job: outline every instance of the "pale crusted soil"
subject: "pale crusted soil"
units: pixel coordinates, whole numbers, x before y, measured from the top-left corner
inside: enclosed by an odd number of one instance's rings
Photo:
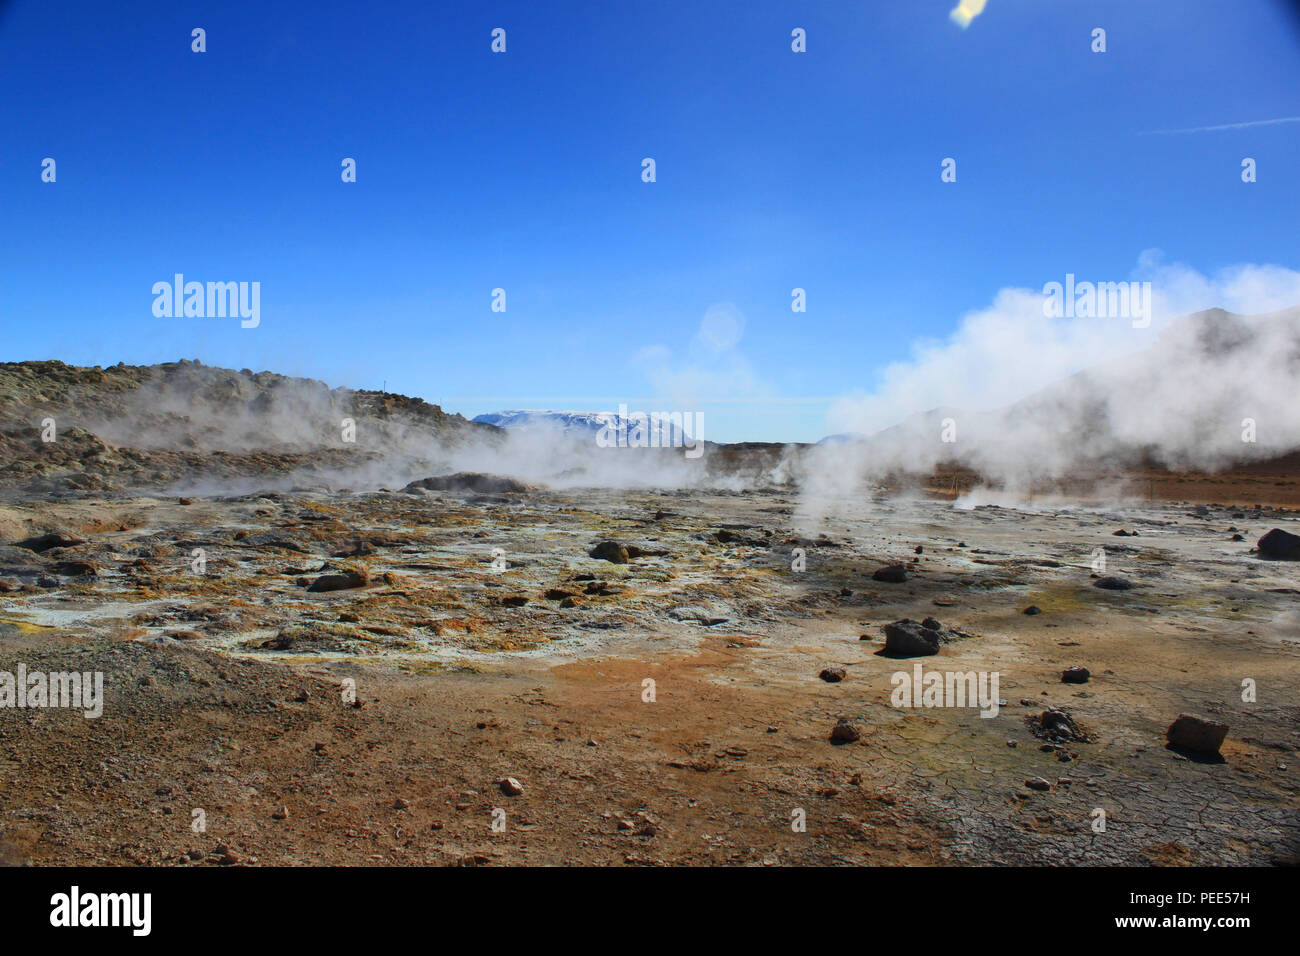
[[[19,501],[3,511],[7,540],[58,526],[90,539],[35,563],[88,559],[100,568],[96,578],[13,576],[21,587],[0,597],[0,669],[104,670],[108,700],[98,720],[59,710],[0,710],[0,854],[31,863],[224,861],[268,863],[1280,863],[1300,857],[1297,814],[1300,564],[1260,561],[1248,551],[1261,532],[1298,523],[1290,512],[1195,512],[1171,505],[1037,513],[900,501],[858,504],[808,531],[789,496],[586,493],[499,497],[296,494],[180,504],[173,499]],[[969,709],[891,707],[891,675],[914,664],[879,657],[882,623],[932,614],[963,635],[923,662],[926,669],[998,671],[1004,707],[990,720]],[[1163,747],[1163,728],[1184,710],[1226,721],[1231,728],[1222,763],[1194,762]],[[1045,753],[1023,720],[1049,704],[1069,710],[1096,739]],[[313,595],[303,587],[323,564],[367,567],[371,586]],[[608,536],[665,553],[617,566],[585,556],[592,544]],[[1089,563],[1097,546],[1133,590],[1097,590]],[[906,584],[872,582],[870,572],[891,561],[912,562]],[[856,721],[862,740],[837,747],[827,737],[839,717]],[[1076,663],[1093,671],[1088,685],[1060,684],[1059,670]],[[553,587],[579,594],[576,607],[545,596]],[[827,665],[846,668],[841,684],[817,679]],[[512,798],[495,786],[506,775],[524,785]],[[354,680],[361,708],[344,703],[345,680]],[[793,548],[806,551],[807,570],[791,571]],[[196,547],[207,554],[203,575],[189,566]],[[1257,702],[1242,701],[1242,680],[1255,681]],[[193,810],[205,811],[206,833],[191,830]],[[260,647],[291,628],[288,648]],[[335,559],[364,539],[373,551]],[[1025,788],[1028,777],[1048,780],[1046,793]]]

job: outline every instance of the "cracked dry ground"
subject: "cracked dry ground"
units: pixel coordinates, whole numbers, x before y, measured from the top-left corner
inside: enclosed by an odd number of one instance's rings
[[[552,492],[486,496],[301,492],[183,501],[173,498],[17,500],[0,509],[2,540],[61,528],[87,541],[40,555],[6,546],[0,554],[0,670],[103,670],[107,702],[98,720],[63,710],[0,710],[0,858],[36,864],[511,864],[1284,863],[1298,858],[1299,564],[1258,560],[1248,549],[1271,526],[1296,530],[1295,512],[1159,506],[1033,512],[899,500],[845,504],[820,537],[801,538],[791,494]],[[894,709],[889,676],[914,664],[879,657],[884,622],[933,615],[962,635],[922,662],[926,670],[998,671],[1004,706],[989,720],[970,709]],[[1164,748],[1163,730],[1182,711],[1229,723],[1222,763],[1199,763]],[[1044,751],[1024,720],[1050,704],[1070,711],[1095,740]],[[368,586],[318,594],[306,588],[320,573],[366,569]],[[593,544],[612,537],[648,552],[621,566],[588,557]],[[1096,547],[1135,587],[1118,593],[1092,587]],[[838,718],[854,720],[863,738],[837,747],[828,735]],[[907,562],[910,579],[900,585],[871,580],[875,568]],[[1059,671],[1075,663],[1093,671],[1089,684],[1061,684]],[[828,665],[847,670],[840,684],[817,678]],[[1244,678],[1257,683],[1258,702],[1241,701]],[[496,783],[513,776],[524,791],[507,797]],[[792,551],[804,548],[808,570],[791,571]],[[77,560],[91,564],[95,575],[67,576]],[[806,813],[806,833],[791,829],[793,811]],[[193,811],[204,812],[207,832],[192,832]],[[1106,811],[1105,832],[1093,832],[1094,810]],[[505,831],[493,831],[494,810],[505,810]],[[1051,784],[1045,793],[1024,786],[1034,776]],[[360,707],[343,700],[351,678]]]

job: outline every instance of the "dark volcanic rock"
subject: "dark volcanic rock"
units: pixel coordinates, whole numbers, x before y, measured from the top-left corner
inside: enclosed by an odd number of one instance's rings
[[[1286,560],[1300,560],[1300,537],[1277,528],[1271,530],[1258,540],[1257,546],[1261,555],[1270,558]]]
[[[1182,714],[1171,724],[1166,733],[1168,744],[1177,749],[1211,756],[1217,755],[1229,729],[1227,725],[1211,721],[1192,715]]]
[[[0,576],[36,577],[46,572],[47,562],[37,553],[24,548],[12,546],[0,546]]]
[[[15,546],[39,553],[43,553],[54,548],[69,547],[86,543],[87,540],[69,532],[54,532],[32,537],[16,542]]]
[[[1063,683],[1072,683],[1077,684],[1086,683],[1090,678],[1090,671],[1084,667],[1076,665],[1065,668],[1061,675],[1061,679]]]
[[[929,656],[938,653],[940,646],[940,637],[938,632],[923,627],[919,624],[908,619],[884,625],[886,640],[884,651],[885,656],[902,657]]]
[[[602,541],[589,553],[590,557],[618,564],[626,564],[629,560],[629,552],[626,546],[616,541]]]
[[[831,683],[843,681],[846,675],[845,669],[840,667],[829,667],[822,670],[819,675],[822,680]]]
[[[1041,609],[1034,605],[1030,605],[1022,611],[1023,614],[1031,616],[1037,615],[1041,613]]]
[[[1132,588],[1132,583],[1124,578],[1116,576],[1103,576],[1094,582],[1095,587],[1108,590],[1127,590]]]
[[[861,736],[861,732],[853,723],[846,719],[841,719],[835,725],[830,735],[830,740],[834,743],[850,743],[859,740]]]
[[[366,587],[370,580],[368,571],[364,569],[342,571],[342,573],[321,575],[307,589],[311,592],[325,592]]]
[[[905,566],[901,564],[896,564],[880,568],[871,575],[873,580],[889,583],[904,583],[907,579],[907,575]]]
[[[487,494],[520,493],[532,490],[531,486],[511,477],[480,473],[460,472],[450,475],[429,477],[408,483],[404,490],[425,490]]]
[[[927,617],[921,622],[921,626],[925,629],[938,632],[941,631],[942,627],[939,621],[932,617]]]
[[[1070,714],[1060,709],[1050,707],[1039,715],[1026,717],[1030,731],[1038,738],[1056,742],[1091,742],[1093,738],[1081,728]]]

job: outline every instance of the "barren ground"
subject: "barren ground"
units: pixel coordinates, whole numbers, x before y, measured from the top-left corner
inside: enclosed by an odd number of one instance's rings
[[[1295,511],[1253,508],[1254,490],[1179,486],[1192,504],[1154,501],[1121,506],[1035,502],[1032,510],[896,498],[842,505],[821,536],[802,537],[793,494],[534,492],[500,495],[297,492],[225,498],[13,498],[0,509],[0,541],[61,528],[88,541],[42,555],[0,547],[0,670],[103,670],[107,698],[102,718],[63,710],[0,709],[0,856],[33,864],[593,863],[597,864],[1280,863],[1299,859],[1300,563],[1263,561],[1250,549],[1272,526],[1300,532]],[[880,657],[883,623],[929,616],[957,632],[925,670],[998,671],[1003,706],[988,720],[970,708],[892,708],[890,675],[916,663]],[[1182,711],[1228,722],[1222,762],[1201,762],[1165,748],[1164,729]],[[1067,709],[1095,738],[1063,747],[1043,744],[1025,722],[1049,705]],[[319,594],[305,589],[321,572],[366,569],[368,586]],[[619,565],[587,556],[605,538],[653,551]],[[1097,547],[1132,590],[1099,590],[1090,564]],[[840,717],[862,729],[860,741],[835,746],[828,734]],[[892,562],[909,565],[906,583],[874,582],[870,573]],[[1076,663],[1092,670],[1088,684],[1062,684],[1060,670]],[[76,559],[92,563],[96,575],[63,574]],[[847,670],[840,684],[818,679],[828,665]],[[507,775],[523,785],[515,797],[496,786]],[[1257,685],[1257,702],[1242,701],[1242,680]],[[806,571],[791,570],[794,549],[806,552]],[[351,678],[361,707],[344,701]]]

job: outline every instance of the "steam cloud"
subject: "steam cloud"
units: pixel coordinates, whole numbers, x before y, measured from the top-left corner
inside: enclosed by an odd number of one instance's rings
[[[894,472],[930,473],[939,464],[960,464],[1012,491],[1029,489],[1034,483],[1146,462],[1178,469],[1216,470],[1234,462],[1273,457],[1300,448],[1300,307],[1300,273],[1277,266],[1238,265],[1209,277],[1148,252],[1141,257],[1135,276],[1153,283],[1151,326],[1137,329],[1129,318],[1052,318],[1044,313],[1042,293],[1024,289],[1003,289],[989,308],[968,314],[948,340],[918,343],[911,359],[886,367],[876,390],[843,397],[830,411],[832,427],[864,438],[819,446],[805,463],[802,511],[807,519],[823,515],[833,500],[859,493],[866,483]],[[955,435],[956,441],[942,441],[945,423]],[[1242,440],[1254,423],[1254,441]]]

